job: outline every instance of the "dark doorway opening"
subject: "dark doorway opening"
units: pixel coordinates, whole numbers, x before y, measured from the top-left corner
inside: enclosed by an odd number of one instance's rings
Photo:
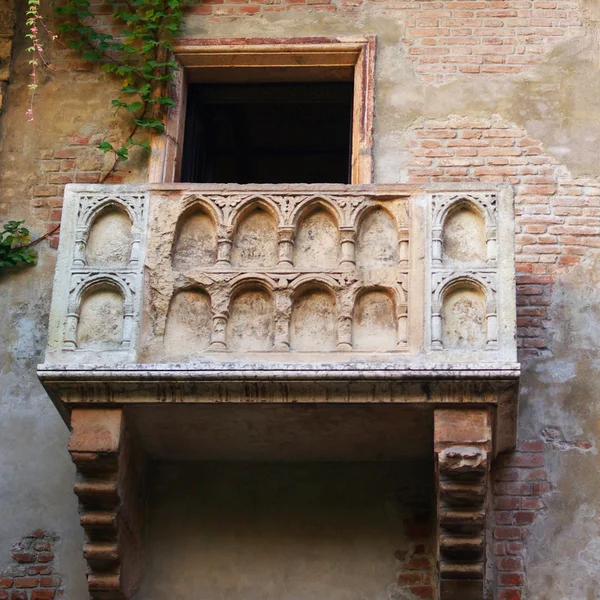
[[[204,183],[350,183],[353,82],[320,82],[309,83],[214,84],[202,83],[189,85],[182,164],[181,181]]]

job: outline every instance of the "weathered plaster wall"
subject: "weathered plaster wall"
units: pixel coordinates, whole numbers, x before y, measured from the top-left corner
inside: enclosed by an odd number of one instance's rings
[[[347,0],[299,3],[290,1],[229,2],[205,1],[189,11],[185,35],[191,37],[222,37],[374,34],[378,40],[376,97],[375,178],[377,182],[464,180],[507,181],[517,186],[517,242],[519,285],[519,341],[524,368],[521,401],[521,446],[524,454],[514,454],[497,471],[495,526],[491,542],[502,587],[497,599],[591,600],[600,594],[600,548],[597,541],[600,488],[597,438],[600,419],[598,338],[600,201],[598,156],[600,152],[600,9],[596,0],[514,0],[451,2]],[[67,432],[34,375],[44,346],[55,253],[47,242],[42,242],[38,267],[0,278],[0,515],[0,567],[10,564],[10,545],[39,527],[57,532],[56,563],[67,600],[86,599],[80,532],[72,486],[74,472],[66,453]],[[25,219],[39,236],[59,221],[64,183],[98,181],[110,163],[93,148],[101,139],[114,134],[122,123],[110,110],[111,87],[103,75],[82,65],[65,50],[49,51],[59,70],[42,76],[32,124],[26,124],[28,70],[22,37],[24,8],[21,3],[8,87],[0,83],[4,111],[0,119],[0,217]],[[173,597],[197,597],[196,564],[187,546],[165,544],[162,534],[173,537],[186,528],[182,513],[168,518],[163,510],[182,501],[184,510],[203,500],[202,485],[178,500],[182,474],[177,472],[171,488],[157,474],[149,532],[150,575],[139,598],[160,597],[150,585],[157,558],[166,556],[190,575],[182,578],[175,567],[164,576],[178,591]],[[379,486],[372,505],[369,497],[350,516],[373,524],[376,540],[363,530],[359,538],[385,581],[378,588],[366,574],[358,583],[368,598],[379,596],[394,569],[392,549],[403,549],[401,530],[396,544],[388,537],[383,487]],[[144,181],[145,168],[140,157],[122,167],[112,181]],[[421,571],[407,567],[400,581],[427,586]],[[208,501],[216,517],[224,518],[214,490]],[[282,513],[275,512],[268,525],[274,529]],[[328,514],[321,504],[314,512],[321,519]],[[258,537],[257,516],[248,532]],[[313,470],[312,483],[322,482],[323,475]],[[272,486],[280,475],[269,473],[267,480]],[[202,523],[192,522],[200,537]],[[399,560],[408,566],[410,553]],[[465,44],[447,40],[463,37]]]
[[[136,599],[156,600],[168,597],[184,598],[193,591],[194,597],[265,599],[292,598],[306,600],[322,597],[338,600],[350,598],[404,599],[407,585],[416,583],[424,598],[431,598],[431,557],[433,526],[431,500],[433,496],[432,463],[416,461],[410,464],[384,462],[368,463],[176,463],[160,462],[153,465],[149,493],[149,547],[147,560],[148,574]],[[396,579],[416,553],[418,557],[411,566],[414,579]]]

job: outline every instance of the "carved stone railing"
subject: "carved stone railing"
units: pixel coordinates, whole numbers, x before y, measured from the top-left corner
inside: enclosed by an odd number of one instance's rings
[[[469,188],[417,193],[401,186],[296,186],[273,186],[69,186],[65,203],[59,264],[56,277],[47,363],[76,365],[92,362],[96,364],[192,362],[238,358],[264,361],[345,361],[353,358],[424,363],[515,361],[515,322],[512,201],[509,189]]]
[[[486,481],[490,459],[515,443],[519,368],[516,362],[516,328],[513,197],[510,187],[471,184],[419,188],[397,185],[350,186],[336,185],[257,186],[165,184],[132,186],[67,185],[45,363],[39,367],[39,376],[73,433],[71,451],[79,472],[79,491],[93,599],[130,598],[139,580],[140,543],[122,545],[119,513],[140,528],[142,520],[122,503],[143,504],[127,482],[132,466],[123,453],[142,464],[129,424],[148,407],[166,404],[197,407],[215,402],[299,405],[304,403],[417,406],[430,410],[436,427],[430,450],[439,458],[440,586],[442,600],[481,598],[485,558],[484,549]],[[462,503],[463,490],[478,489]],[[106,435],[113,441],[104,449]]]

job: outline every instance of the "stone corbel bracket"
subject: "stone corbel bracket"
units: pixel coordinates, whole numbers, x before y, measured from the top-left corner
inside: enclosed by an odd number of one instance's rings
[[[92,600],[125,600],[131,598],[137,589],[141,580],[144,562],[142,537],[143,529],[144,502],[143,498],[144,458],[127,426],[122,410],[118,408],[99,409],[88,408],[73,410],[71,417],[72,432],[68,449],[77,470],[75,492],[79,500],[80,521],[86,537],[83,552],[88,565],[87,575],[88,587]]]
[[[438,513],[438,559],[440,600],[482,600],[486,562],[485,547],[486,512],[489,471],[492,454],[492,414],[488,408],[454,409],[436,409],[434,417],[434,447],[437,465]]]

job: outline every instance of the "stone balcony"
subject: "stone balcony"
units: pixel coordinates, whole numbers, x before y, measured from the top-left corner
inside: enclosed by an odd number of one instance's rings
[[[88,543],[92,598],[130,598],[139,581],[139,567],[134,564],[136,540],[121,544],[118,525],[113,527],[117,558],[104,557],[93,541],[111,536],[87,514],[103,506],[102,491],[93,484],[111,479],[117,506],[128,493],[122,474],[130,471],[134,455],[176,459],[223,459],[248,458],[277,460],[370,459],[435,454],[439,461],[440,587],[442,600],[481,598],[484,563],[485,482],[491,458],[515,443],[519,370],[515,339],[514,206],[510,187],[472,184],[422,188],[394,185],[343,186],[330,185],[247,186],[195,184],[67,186],[46,357],[37,373],[73,433],[70,450],[80,473],[79,491]],[[459,495],[457,514],[451,495]]]

